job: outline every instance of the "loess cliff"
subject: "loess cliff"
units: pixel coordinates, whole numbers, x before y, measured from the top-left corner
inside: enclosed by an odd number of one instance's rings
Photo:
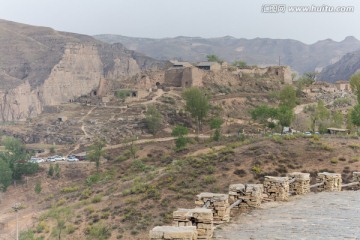
[[[97,89],[101,80],[120,80],[124,77],[132,76],[144,70],[163,68],[168,62],[159,61],[127,49],[120,44],[109,44],[101,42],[89,36],[70,33],[60,32],[44,27],[37,27],[1,20],[0,21],[0,121],[19,121],[40,114],[45,106],[57,105],[68,101]]]

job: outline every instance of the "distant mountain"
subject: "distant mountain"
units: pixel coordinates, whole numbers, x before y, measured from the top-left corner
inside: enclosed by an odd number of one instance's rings
[[[356,52],[349,53],[345,55],[337,62],[333,64],[328,66],[319,74],[318,79],[322,81],[333,82],[335,82],[339,80],[349,80],[351,76],[355,73],[360,70],[360,51],[354,51]]]
[[[158,39],[140,38],[128,37],[116,35],[98,35],[94,37],[102,41],[110,43],[121,43],[128,48],[140,52],[157,59],[168,60],[175,59],[194,62],[206,60],[206,55],[214,54],[229,62],[236,60],[242,60],[252,65],[278,65],[280,56],[280,64],[284,65],[288,65],[300,73],[318,70],[336,62],[346,53],[355,51],[360,49],[360,41],[353,37],[348,37],[341,42],[337,42],[329,39],[316,42],[316,43],[308,45],[296,40],[259,38],[252,39],[236,38],[229,36],[217,38],[181,37]]]
[[[23,120],[42,112],[44,106],[60,104],[97,89],[102,79],[120,79],[121,77],[134,75],[146,69],[163,67],[166,63],[127,49],[121,43],[110,44],[97,40],[90,36],[56,31],[50,28],[32,26],[8,21],[0,20],[0,99],[0,121],[12,121]]]

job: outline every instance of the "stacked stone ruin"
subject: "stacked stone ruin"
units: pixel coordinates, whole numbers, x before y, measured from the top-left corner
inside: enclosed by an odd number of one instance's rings
[[[310,186],[310,173],[303,173],[296,172],[288,174],[288,177],[276,177],[266,176],[263,184],[233,184],[229,186],[229,194],[221,194],[204,192],[197,195],[195,203],[198,208],[190,209],[179,209],[173,212],[173,226],[157,226],[150,231],[150,240],[210,240],[213,234],[214,226],[230,220],[230,212],[231,208],[245,209],[256,208],[260,206],[262,202],[273,201],[287,201],[290,194],[301,195],[309,193],[311,188],[317,188],[317,191],[341,191],[342,185],[341,174],[331,173],[318,173],[316,180],[316,184]],[[355,185],[360,182],[360,172],[353,172],[353,183],[347,185]]]
[[[264,193],[265,193],[267,197],[266,198],[267,201],[287,201],[289,197],[289,181],[288,177],[277,177],[265,176],[264,184]]]
[[[323,183],[321,182],[325,183],[317,187],[318,191],[326,191],[328,192],[341,191],[341,187],[342,181],[341,174],[324,172],[322,173],[318,173],[316,180],[317,183]]]
[[[214,224],[219,224],[224,222],[228,222],[230,220],[229,197],[227,194],[222,194],[203,192],[196,196],[195,206],[200,207],[205,207],[209,209],[212,209],[213,213],[213,218]]]
[[[213,213],[211,209],[199,208],[196,208],[192,209],[177,209],[179,210],[173,212],[173,226],[195,226],[197,230],[197,239],[211,239],[211,238],[213,234],[214,227],[213,226]]]
[[[290,181],[289,188],[290,192],[296,195],[302,195],[306,194],[310,192],[310,174],[308,173],[295,172],[288,174],[288,176]]]
[[[252,208],[256,208],[260,207],[263,197],[263,185],[261,184],[233,184],[229,186],[229,203],[232,204],[239,200],[241,200],[241,202],[234,208],[247,209]]]
[[[196,227],[192,226],[188,226],[184,227],[184,226],[179,227],[169,226],[157,226],[150,231],[150,239],[153,240],[197,240],[197,232]]]

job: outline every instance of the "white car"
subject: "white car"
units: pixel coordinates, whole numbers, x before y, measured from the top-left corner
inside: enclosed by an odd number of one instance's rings
[[[30,157],[32,158],[29,160],[29,162],[34,163],[40,163],[45,162],[45,160],[41,158],[34,157]]]
[[[54,156],[50,156],[52,157],[48,157],[46,160],[46,161],[51,162],[55,162],[56,161]]]
[[[64,161],[65,159],[65,157],[57,155],[53,156],[56,162],[57,161]]]
[[[79,159],[73,156],[69,156],[67,159],[67,161],[71,162],[75,162],[80,160]]]

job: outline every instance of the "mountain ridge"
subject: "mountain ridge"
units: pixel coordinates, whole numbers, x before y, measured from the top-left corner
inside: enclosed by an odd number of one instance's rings
[[[172,38],[163,38],[159,39],[128,37],[120,35],[103,34],[94,36],[96,39],[110,43],[120,42],[128,48],[140,52],[157,59],[168,60],[173,59],[196,62],[205,60],[207,55],[214,54],[226,61],[231,62],[238,60],[246,61],[249,65],[278,65],[280,56],[280,64],[284,65],[288,65],[301,74],[305,72],[319,71],[329,65],[334,63],[347,53],[355,51],[360,49],[360,41],[354,37],[350,36],[339,42],[329,39],[321,40],[311,44],[306,44],[298,40],[288,39],[254,38],[255,39],[237,38],[229,36],[213,38],[191,37],[180,36]]]

